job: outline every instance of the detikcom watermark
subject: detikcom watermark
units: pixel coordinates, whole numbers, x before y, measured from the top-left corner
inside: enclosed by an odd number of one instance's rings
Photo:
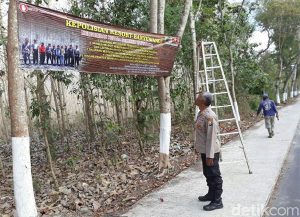
[[[232,215],[235,216],[241,216],[245,217],[250,216],[262,216],[269,217],[273,216],[296,217],[300,217],[300,207],[266,207],[263,205],[255,204],[257,205],[245,206],[240,205],[242,204],[238,204],[232,208]]]

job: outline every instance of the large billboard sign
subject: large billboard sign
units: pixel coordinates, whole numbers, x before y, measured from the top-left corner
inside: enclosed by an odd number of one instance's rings
[[[101,23],[45,8],[35,6],[28,3],[18,2],[18,11],[19,35],[21,67],[26,68],[54,70],[77,70],[81,72],[94,73],[119,74],[156,76],[166,76],[170,74],[173,66],[177,50],[179,46],[179,38],[164,35],[148,33]]]

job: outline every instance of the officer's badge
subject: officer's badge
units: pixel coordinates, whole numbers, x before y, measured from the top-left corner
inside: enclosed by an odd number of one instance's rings
[[[201,129],[202,128],[200,123],[198,122],[196,122],[196,128]]]
[[[208,118],[208,126],[212,126],[213,124],[213,118]]]

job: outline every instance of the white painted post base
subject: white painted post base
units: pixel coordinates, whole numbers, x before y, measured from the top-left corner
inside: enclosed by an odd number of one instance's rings
[[[194,120],[196,121],[197,120],[197,116],[199,112],[200,111],[198,106],[196,106],[195,111],[195,115]]]
[[[12,137],[12,144],[13,166],[13,173],[14,191],[16,207],[18,217],[37,217],[37,210],[34,195],[32,180],[31,170],[30,149],[30,141],[29,137]]]
[[[283,102],[286,102],[287,100],[287,94],[288,96],[287,92],[284,92],[283,95]]]
[[[293,89],[290,93],[290,98],[293,98],[294,97],[294,93]]]
[[[170,138],[171,136],[171,113],[161,113],[160,116],[160,146],[159,165],[159,169],[164,168],[168,168],[170,167],[169,156]]]
[[[297,85],[295,89],[294,87],[294,97],[297,97],[298,95],[298,88]]]
[[[298,91],[296,91],[298,90],[294,91],[294,97],[297,97],[298,95]]]
[[[276,93],[276,103],[279,104],[281,103],[280,98],[280,97],[279,93]]]
[[[235,111],[238,122],[240,122],[241,118],[240,120],[239,110],[238,106],[237,101],[234,101],[234,111]]]

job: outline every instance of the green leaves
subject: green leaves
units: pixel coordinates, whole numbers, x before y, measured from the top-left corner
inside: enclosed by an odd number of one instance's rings
[[[7,37],[2,38],[1,36],[0,39],[0,46],[8,44],[7,43]],[[1,28],[1,27],[0,26],[0,28]]]
[[[51,71],[49,74],[52,78],[58,81],[63,83],[64,85],[69,86],[72,82],[72,78],[74,78],[74,74],[69,73],[69,74],[65,72],[55,71]]]

